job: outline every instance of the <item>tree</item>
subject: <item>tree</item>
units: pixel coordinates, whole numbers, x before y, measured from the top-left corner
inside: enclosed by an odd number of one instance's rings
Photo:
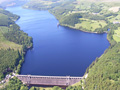
[[[36,90],[36,88],[35,87],[31,87],[30,90]]]
[[[60,88],[61,87],[55,86],[54,86],[52,90],[64,90]]]
[[[21,86],[20,90],[28,90],[28,87],[26,86]]]

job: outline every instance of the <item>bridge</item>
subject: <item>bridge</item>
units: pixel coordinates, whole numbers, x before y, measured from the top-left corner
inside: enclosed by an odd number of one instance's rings
[[[17,76],[19,80],[20,80],[25,84],[30,85],[28,86],[32,85],[45,86],[55,86],[66,87],[74,84],[80,81],[83,77],[77,77],[63,76],[44,76],[30,75],[16,75],[16,78]]]

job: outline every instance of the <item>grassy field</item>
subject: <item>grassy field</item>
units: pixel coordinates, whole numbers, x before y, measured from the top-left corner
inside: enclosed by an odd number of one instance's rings
[[[0,13],[0,22],[1,20],[0,25],[0,49],[9,49],[10,48],[16,50],[21,50],[22,49],[22,45],[19,45],[13,42],[8,41],[4,36],[4,34],[8,32],[9,30],[10,32],[10,28],[6,25],[9,25],[8,23],[10,22],[9,17],[7,15]],[[0,10],[3,11],[1,8]],[[12,25],[10,25],[10,26],[11,26]]]
[[[32,9],[45,10],[43,9],[52,11],[51,13],[56,16],[56,17],[59,21],[63,21],[65,19],[61,17],[65,17],[71,15],[75,13],[87,13],[92,16],[92,14],[94,18],[94,14],[96,16],[102,16],[106,18],[107,19],[103,21],[99,20],[100,19],[96,20],[93,20],[89,18],[89,20],[81,21],[83,22],[79,23],[81,22],[75,23],[75,26],[69,24],[65,24],[61,23],[61,25],[72,27],[76,29],[81,29],[79,30],[83,29],[87,29],[86,30],[86,31],[94,32],[99,32],[98,29],[100,28],[104,29],[103,28],[108,24],[106,20],[108,19],[108,21],[112,22],[110,23],[116,22],[120,22],[119,7],[120,9],[120,1],[118,0],[114,0],[114,2],[113,4],[113,0],[71,0],[71,3],[70,0],[66,0],[66,3],[65,0],[55,0],[57,1],[51,0],[32,0],[23,7],[27,7]],[[103,15],[107,14],[111,14],[109,13],[119,14],[116,16],[111,16],[107,17]],[[81,19],[86,19],[86,17],[85,17]],[[85,30],[83,30],[84,32]]]
[[[117,31],[116,29],[114,32],[113,38],[116,42],[120,42],[120,26]]]
[[[106,26],[108,24],[106,22],[101,20],[102,21],[98,20],[100,21],[91,20],[82,18],[79,20],[85,20],[81,22],[83,23],[79,23],[75,25],[75,28],[79,29],[80,27],[93,31],[95,31],[95,29],[100,28],[102,28]]]
[[[2,35],[7,32],[8,32],[9,28],[4,26],[0,26],[0,49],[6,49],[10,48],[16,50],[21,50],[22,49],[22,45],[19,45],[13,42],[11,42],[5,39],[6,38]]]
[[[19,45],[13,42],[11,42],[5,39],[6,38],[2,35],[7,32],[8,32],[9,28],[4,26],[0,26],[0,49],[8,49],[9,48],[17,50],[21,50],[22,49],[22,45]]]
[[[77,5],[75,5],[76,10],[77,9],[85,10],[86,9],[90,9],[91,2],[90,4],[90,2],[82,3],[78,0],[77,3]]]
[[[111,17],[110,22],[120,22],[120,15],[115,16],[117,17],[112,16],[114,17]]]

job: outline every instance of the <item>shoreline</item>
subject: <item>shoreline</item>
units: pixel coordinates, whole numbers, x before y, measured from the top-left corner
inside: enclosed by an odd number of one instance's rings
[[[78,29],[69,25],[61,24],[59,23],[59,25],[65,27],[66,27],[77,30],[88,33],[100,34],[107,33],[107,31],[105,31],[101,33],[89,31],[81,30],[83,29]],[[23,9],[33,10],[42,11],[47,11],[55,17],[58,21],[58,23],[60,20],[49,10],[41,10],[37,9],[29,8],[22,6]]]
[[[24,50],[22,47],[21,59],[22,57],[23,59],[22,63],[17,65],[16,67],[16,69],[18,65],[22,65],[21,66],[20,68],[15,70],[15,74],[18,69],[20,71],[16,73],[19,74],[21,73],[21,68],[24,62],[25,62],[25,58],[27,51],[32,49],[33,47],[33,37],[32,39],[32,43],[31,41],[32,45],[32,46],[27,47],[25,51]],[[15,24],[19,26],[20,27],[16,22],[16,21],[18,21],[21,17],[18,15],[17,14],[18,18],[14,21],[15,23]],[[19,30],[24,32],[25,33],[23,30],[19,29]],[[28,34],[27,32],[26,34]],[[29,35],[28,37],[30,37]],[[23,45],[22,44],[22,46],[23,46]]]
[[[60,24],[60,26],[67,27],[71,29],[77,30],[87,33],[100,34],[107,33],[105,32],[101,33],[95,32],[86,31],[81,29],[78,29],[74,27],[68,25]]]

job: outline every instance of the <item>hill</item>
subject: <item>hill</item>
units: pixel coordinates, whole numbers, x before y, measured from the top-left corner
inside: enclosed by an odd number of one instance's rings
[[[20,30],[19,26],[15,24],[15,22],[13,21],[15,21],[20,18],[20,17],[9,12],[5,10],[1,9],[0,10],[0,81],[4,78],[6,74],[11,73],[9,72],[17,70],[18,73],[20,71],[20,67],[22,63],[24,60],[24,53],[27,49],[28,48],[32,47],[32,38],[27,35],[27,34]],[[16,68],[18,65],[19,63],[19,67],[17,68]]]

